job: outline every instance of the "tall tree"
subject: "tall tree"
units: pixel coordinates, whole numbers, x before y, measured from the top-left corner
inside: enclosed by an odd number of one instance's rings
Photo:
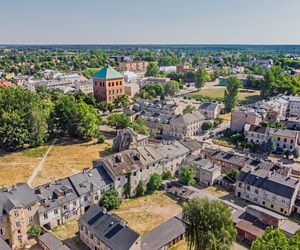
[[[193,185],[195,183],[195,179],[196,175],[195,171],[188,166],[186,164],[182,169],[179,176],[179,182],[184,185]]]
[[[160,175],[156,173],[154,173],[150,175],[150,178],[147,184],[147,190],[149,193],[153,193],[154,191],[158,190],[158,189],[162,184],[162,180]]]
[[[186,231],[186,239],[189,247],[196,250],[210,249],[215,250],[227,250],[231,249],[234,241],[236,237],[236,231],[232,219],[231,210],[224,204],[220,201],[209,201],[208,199],[194,198],[189,201],[183,205],[183,220],[185,221]]]
[[[121,96],[117,96],[117,98],[113,101],[115,102],[113,102],[116,108],[124,108],[128,107],[129,103],[129,99],[128,95],[119,95]]]
[[[180,86],[179,82],[172,80],[168,82],[164,85],[164,91],[166,95],[173,96],[179,92],[179,86]]]
[[[238,95],[240,86],[241,88],[241,83],[239,79],[235,77],[229,77],[226,89],[224,93],[224,98],[225,108],[226,112],[231,112],[232,109],[236,107],[238,100]]]
[[[203,68],[199,68],[197,72],[196,71],[195,84],[195,88],[196,86],[199,90],[204,86],[206,82],[210,81],[210,76],[207,71]]]
[[[145,75],[145,76],[149,77],[150,76],[156,77],[158,74],[158,68],[156,63],[154,62],[150,62],[148,66],[147,65],[147,69]]]
[[[127,115],[122,113],[122,114],[113,113],[109,115],[107,119],[108,125],[117,129],[123,129],[127,127],[129,127],[130,123],[131,123],[130,119]]]
[[[121,199],[119,194],[117,190],[115,189],[110,189],[104,194],[100,201],[100,206],[102,206],[106,208],[106,209],[110,211],[110,210],[119,208],[121,203]]]

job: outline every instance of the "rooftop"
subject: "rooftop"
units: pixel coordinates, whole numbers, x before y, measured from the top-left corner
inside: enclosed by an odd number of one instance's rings
[[[110,66],[106,66],[101,69],[101,70],[94,74],[93,78],[103,79],[107,80],[114,79],[118,79],[123,78],[123,75],[121,74],[117,71],[111,67]]]

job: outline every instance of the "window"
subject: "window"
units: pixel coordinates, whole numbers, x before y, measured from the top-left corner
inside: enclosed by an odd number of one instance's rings
[[[18,228],[21,227],[21,224],[18,220],[16,223],[16,227]]]
[[[248,184],[247,186],[247,190],[250,190],[250,186]]]
[[[241,188],[242,187],[242,183],[240,181],[239,183],[239,187]]]
[[[92,235],[91,233],[90,238],[93,239],[94,237],[93,233]]]
[[[271,204],[271,208],[275,207],[273,206],[275,205]]]
[[[122,81],[120,81],[120,86],[122,86]]]
[[[84,202],[87,202],[88,201],[88,197],[86,196],[84,196]]]
[[[4,228],[0,228],[0,235],[5,235],[6,232]]]
[[[282,207],[280,210],[282,213],[284,211]]]
[[[94,198],[96,199],[94,200],[98,200],[99,198],[99,196],[97,194]]]
[[[64,210],[67,210],[68,208],[67,204],[66,206],[65,204],[63,207]]]
[[[293,143],[293,139],[291,139],[291,143]]]
[[[284,142],[287,142],[287,140],[288,139],[284,138]]]
[[[263,201],[263,205],[265,205],[265,201]]]
[[[33,222],[33,217],[31,215],[28,220],[29,220],[29,224],[32,224]]]
[[[16,209],[14,212],[15,217],[18,217],[19,215],[18,211]]]
[[[44,219],[48,219],[48,216],[46,212],[44,215]]]
[[[280,141],[280,138],[278,136],[277,140]]]
[[[258,189],[255,189],[255,193],[258,194]]]
[[[114,82],[112,82],[112,86],[114,87]]]
[[[73,213],[73,215],[77,215],[77,210],[74,210]]]
[[[30,207],[27,208],[29,212],[30,211],[33,209]]]
[[[58,214],[58,210],[56,209],[54,209],[54,214],[57,215]]]
[[[73,206],[77,206],[77,202],[75,200],[73,203]]]

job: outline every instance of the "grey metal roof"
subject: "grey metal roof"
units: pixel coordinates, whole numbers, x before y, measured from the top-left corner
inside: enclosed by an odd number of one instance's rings
[[[202,104],[201,104],[199,108],[201,110],[214,110],[218,105],[218,103],[207,102]]]
[[[37,198],[34,194],[34,191],[25,183],[19,183],[9,188],[4,188],[0,189],[0,215],[5,214],[13,208],[18,207],[27,207],[37,202]]]
[[[204,115],[199,111],[194,111],[196,112],[186,114],[184,115],[174,115],[170,121],[170,124],[182,124],[189,125],[195,123],[197,123],[201,121],[204,121],[205,119]]]
[[[185,233],[185,226],[182,220],[181,219],[182,217],[183,216],[179,215],[169,220],[142,236],[142,250],[158,250],[165,246],[181,235]]]
[[[90,170],[84,171],[82,172],[69,177],[70,182],[74,188],[76,193],[80,196],[89,192],[94,190],[100,190],[109,185],[113,183],[112,179],[109,176],[106,171],[102,168],[95,168]]]
[[[63,243],[59,238],[52,233],[51,232],[47,232],[39,237],[39,241],[44,245],[50,250],[68,250],[71,248],[69,248],[65,245]]]
[[[12,249],[1,237],[0,239],[0,249],[3,250],[12,250]]]
[[[240,173],[238,177],[238,181],[257,187],[285,198],[292,198],[295,192],[297,192],[296,188],[299,182],[299,180],[283,175],[271,169],[265,169],[258,167],[253,169],[253,167],[245,166]]]
[[[127,250],[131,248],[131,247],[136,241],[140,236],[140,235],[131,229],[126,225],[119,219],[109,214],[104,212],[99,206],[94,204],[88,210],[80,219],[78,223],[83,225],[101,241],[110,248],[114,250]]]
[[[35,189],[35,193],[39,200],[44,200],[44,204],[40,206],[39,211],[40,213],[44,213],[54,208],[61,206],[61,205],[77,199],[78,197],[71,183],[68,178],[63,178],[65,179],[60,179],[44,185],[42,185]]]

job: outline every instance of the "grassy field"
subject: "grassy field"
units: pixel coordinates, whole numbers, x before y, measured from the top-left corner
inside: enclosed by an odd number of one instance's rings
[[[39,173],[33,182],[33,186],[43,184],[55,179],[64,177],[80,172],[84,168],[88,167],[92,167],[92,160],[99,158],[99,151],[102,157],[110,153],[111,143],[97,144],[95,139],[88,142],[81,142],[76,140],[70,139],[64,139],[58,141],[53,147],[48,156],[45,162],[44,168]]]
[[[121,217],[128,222],[128,226],[134,230],[142,235],[158,226],[162,223],[175,216],[182,211],[181,205],[177,204],[176,200],[171,199],[164,191],[159,191],[151,195],[146,196],[138,198],[125,200],[121,205],[121,207],[112,212]]]
[[[18,182],[25,182],[31,175],[33,170],[37,165],[40,161],[43,155],[47,150],[49,146],[45,146],[35,149],[27,149],[20,152],[8,153],[0,150],[0,187],[14,184]]]
[[[225,86],[224,88],[216,87],[218,88],[202,89],[199,91],[188,95],[188,97],[193,98],[197,98],[197,96],[204,96],[210,98],[223,98],[224,96]],[[239,101],[247,102],[248,101],[250,102],[256,99],[259,99],[260,95],[260,91],[250,90],[244,89],[240,89],[240,91],[238,95]]]
[[[87,142],[82,142],[70,139],[61,139],[54,145],[47,158],[44,167],[33,182],[34,186],[48,182],[51,180],[64,177],[80,171],[85,167],[91,167],[92,165],[91,161],[95,159],[99,158],[99,151],[102,157],[110,152],[111,143],[102,144],[97,144],[95,140]],[[9,153],[0,150],[0,187],[14,184],[18,182],[26,182],[31,175],[34,169],[38,164],[49,147],[48,145],[32,149],[27,149],[19,152]]]
[[[63,240],[65,240],[74,237],[78,231],[78,225],[77,220],[79,219],[73,219],[75,220],[71,220],[64,224],[55,228],[52,230],[57,236]]]

